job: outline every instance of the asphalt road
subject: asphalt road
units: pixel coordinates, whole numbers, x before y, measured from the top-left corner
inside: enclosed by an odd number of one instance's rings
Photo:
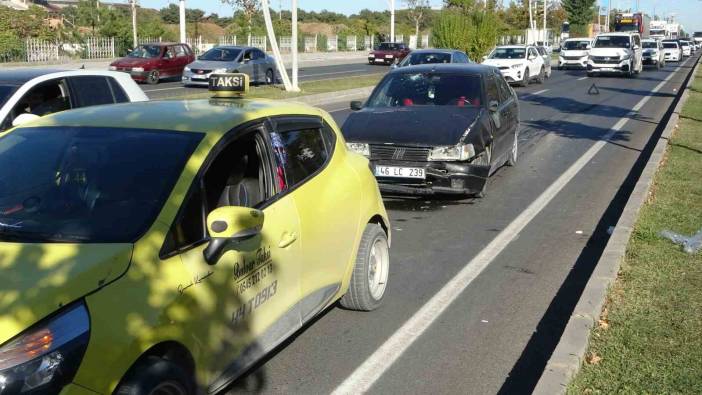
[[[299,82],[342,78],[346,77],[364,75],[374,73],[382,73],[389,70],[389,66],[378,65],[379,66],[362,63],[356,61],[345,64],[324,66],[317,66],[301,67],[299,70]],[[142,89],[147,95],[152,100],[169,98],[191,94],[201,93],[206,91],[206,87],[184,87],[179,80],[169,79],[162,82],[156,85],[141,85]],[[288,74],[291,75],[291,70],[288,70]]]
[[[390,281],[382,308],[369,314],[349,311],[333,306],[238,382],[232,392],[246,391],[293,394],[353,393],[368,386],[371,393],[432,394],[444,393],[489,394],[528,393],[534,387],[609,236],[608,228],[615,224],[649,154],[651,137],[660,131],[664,119],[694,60],[659,71],[647,70],[636,78],[587,78],[583,71],[556,71],[546,83],[518,89],[521,106],[520,158],[516,167],[500,169],[491,179],[486,198],[459,201],[412,199],[385,199],[393,227]],[[452,297],[427,310],[426,304],[455,284],[457,276],[462,278],[464,287],[448,289]],[[349,113],[344,103],[327,107],[341,126]],[[599,94],[587,94],[593,83],[599,88]]]

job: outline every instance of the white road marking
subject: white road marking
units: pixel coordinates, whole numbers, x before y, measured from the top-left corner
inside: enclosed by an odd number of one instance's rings
[[[458,297],[478,276],[520,233],[577,174],[581,171],[608,142],[631,118],[626,117],[620,119],[605,136],[594,144],[553,183],[500,233],[476,256],[411,317],[371,355],[342,383],[333,391],[333,395],[366,393],[373,385]],[[650,99],[650,95],[641,99],[628,115],[632,115],[641,108]],[[672,73],[652,90],[651,94],[658,92],[680,68]]]
[[[546,92],[550,90],[551,89],[545,89],[538,91],[531,94],[532,95],[539,95]]]
[[[178,86],[176,87],[162,88],[156,89],[142,90],[146,93],[160,91],[172,90],[177,89],[183,89],[186,87],[184,86]]]
[[[586,76],[584,77],[578,78],[577,81],[581,81],[587,79],[588,77]]]

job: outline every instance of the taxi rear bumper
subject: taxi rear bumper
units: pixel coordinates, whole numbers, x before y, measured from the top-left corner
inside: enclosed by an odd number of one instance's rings
[[[426,179],[417,179],[395,178],[376,176],[381,193],[405,195],[474,195],[482,192],[489,176],[490,166],[476,165],[465,162],[414,162],[392,161],[370,161],[373,168],[378,165],[383,166],[420,167],[424,169],[426,175]]]

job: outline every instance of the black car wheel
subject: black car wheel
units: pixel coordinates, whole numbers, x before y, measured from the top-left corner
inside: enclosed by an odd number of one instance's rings
[[[545,80],[545,69],[542,67],[536,80],[538,84],[543,84]]]
[[[195,393],[195,387],[193,378],[189,375],[179,366],[173,362],[160,357],[150,356],[133,366],[115,391],[115,395],[189,395]]]
[[[527,67],[524,74],[523,79],[520,84],[522,87],[526,87],[529,85],[530,81],[530,75],[528,67]]]
[[[266,72],[265,81],[267,85],[271,85],[275,83],[274,73],[272,69],[268,69]]]
[[[379,307],[385,292],[389,271],[389,245],[386,233],[380,225],[373,223],[368,223],[365,229],[359,246],[355,264],[347,293],[340,300],[341,305],[348,309],[363,311],[370,311]]]
[[[146,78],[147,83],[153,85],[158,83],[160,79],[160,74],[158,70],[152,70],[147,76],[147,80]]]

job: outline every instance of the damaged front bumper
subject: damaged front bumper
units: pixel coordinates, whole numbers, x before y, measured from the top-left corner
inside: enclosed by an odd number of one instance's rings
[[[381,193],[387,194],[410,195],[474,195],[482,192],[489,176],[490,166],[473,164],[466,162],[428,162],[384,161],[371,160],[371,165],[376,176]],[[386,166],[410,168],[424,168],[425,179],[377,176],[376,168]]]

